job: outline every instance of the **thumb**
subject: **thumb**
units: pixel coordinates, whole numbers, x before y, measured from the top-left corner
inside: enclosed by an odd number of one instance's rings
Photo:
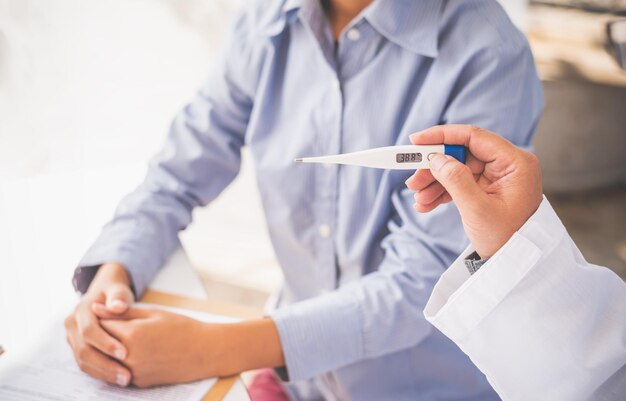
[[[132,293],[130,289],[127,285],[121,284],[114,284],[105,290],[105,295],[106,299],[105,303],[106,307],[110,312],[117,313],[123,313],[127,311],[129,307],[132,303],[134,298]]]
[[[431,175],[443,186],[457,204],[457,207],[462,210],[472,206],[478,206],[481,204],[484,193],[477,184],[469,168],[455,159],[451,157],[439,154],[435,154],[430,160]],[[475,211],[477,208],[473,207]]]

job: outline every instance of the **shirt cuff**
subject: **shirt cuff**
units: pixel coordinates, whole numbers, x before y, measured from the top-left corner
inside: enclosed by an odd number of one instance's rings
[[[135,298],[139,299],[153,279],[163,262],[158,255],[143,244],[133,245],[133,239],[119,232],[119,230],[104,231],[83,257],[75,270],[72,282],[76,291],[82,294],[86,292],[98,269],[103,263],[118,263],[124,266],[128,271]]]
[[[355,360],[362,359],[364,354],[363,341],[359,316],[360,312],[357,302],[348,293],[333,292],[318,297],[293,304],[275,310],[270,315],[276,324],[280,337],[289,377],[291,381],[308,379],[322,373],[348,364]]]
[[[473,251],[472,247],[467,248],[447,270],[438,281],[424,310],[425,318],[456,343],[461,342],[507,295],[526,275],[544,255],[550,252],[558,243],[565,231],[563,225],[545,197],[539,207],[519,231],[512,236],[507,243],[490,258],[475,274],[471,275],[465,266],[464,257]]]

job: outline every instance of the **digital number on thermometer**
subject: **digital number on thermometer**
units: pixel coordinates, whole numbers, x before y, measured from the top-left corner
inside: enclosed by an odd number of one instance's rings
[[[410,163],[421,162],[422,160],[422,154],[420,153],[397,153],[396,156],[396,162],[399,163]]]

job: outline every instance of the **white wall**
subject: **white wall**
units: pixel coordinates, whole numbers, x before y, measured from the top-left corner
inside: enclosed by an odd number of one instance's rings
[[[148,159],[160,148],[172,118],[204,81],[229,28],[232,15],[243,1],[167,0],[0,0],[0,343],[8,349],[36,334],[42,323],[66,313],[75,300],[70,284],[71,273],[82,253],[98,233],[100,226],[109,219],[118,200],[140,182]],[[226,275],[243,277],[251,285],[266,290],[274,287],[280,278],[266,234],[250,167],[245,163],[242,174],[224,196],[206,210],[199,210],[194,225],[182,236],[193,262],[202,268]],[[254,274],[242,274],[242,269],[254,267]],[[10,328],[2,322],[15,322]]]

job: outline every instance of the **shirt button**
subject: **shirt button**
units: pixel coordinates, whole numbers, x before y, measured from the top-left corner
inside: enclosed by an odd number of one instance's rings
[[[348,40],[349,39],[353,41],[356,41],[360,39],[360,33],[358,29],[354,28],[351,28],[347,33]]]
[[[341,86],[339,80],[335,78],[332,83],[332,87],[334,91],[340,90]]]
[[[323,224],[319,226],[319,235],[324,238],[328,238],[330,235],[330,229],[329,225],[325,224]]]
[[[324,295],[328,293],[330,291],[326,289],[322,289],[319,291],[319,295]]]

